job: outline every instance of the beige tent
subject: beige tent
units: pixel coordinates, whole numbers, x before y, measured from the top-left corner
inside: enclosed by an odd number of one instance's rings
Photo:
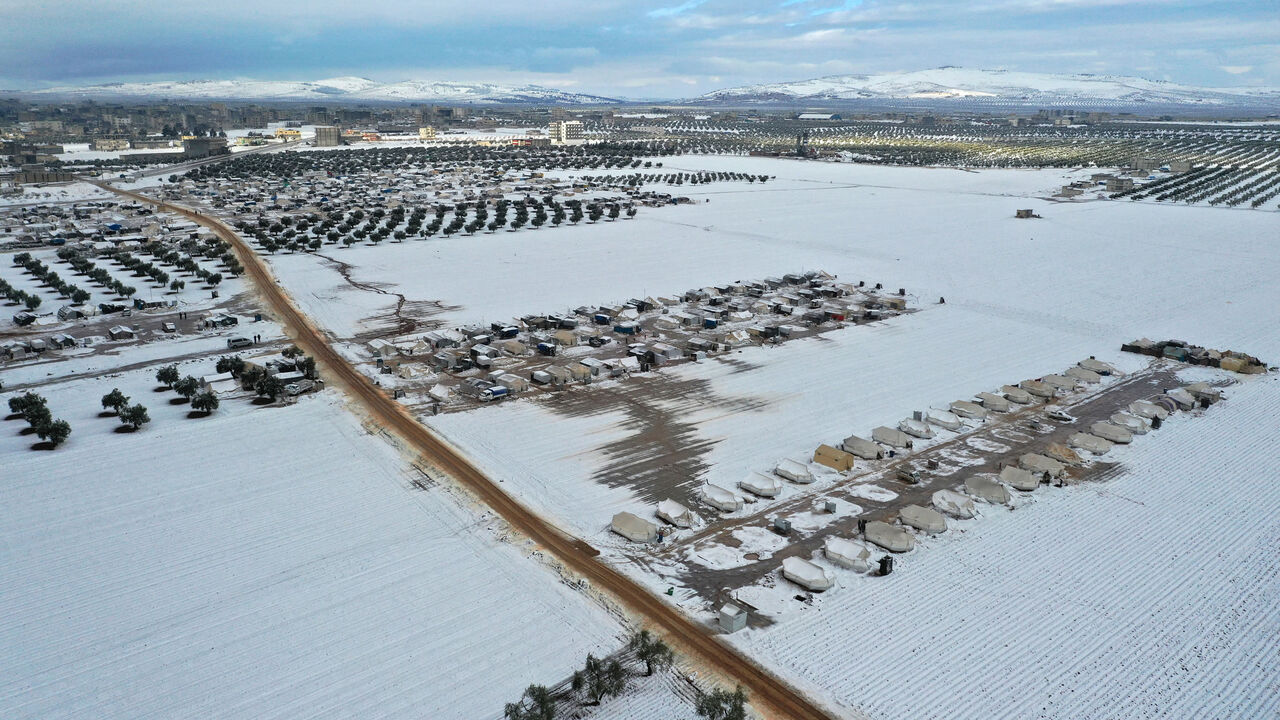
[[[1107,422],[1095,422],[1090,427],[1090,432],[1113,443],[1126,444],[1132,442],[1132,433],[1126,429],[1117,425]]]
[[[1010,401],[1004,397],[988,392],[979,392],[976,397],[981,401],[983,407],[989,411],[999,413],[1005,413],[1011,410]]]
[[[1042,377],[1042,382],[1056,388],[1066,391],[1073,391],[1080,383],[1074,378],[1063,375],[1053,374],[1049,374]]]
[[[866,524],[864,534],[867,540],[885,549],[896,553],[907,552],[914,548],[914,538],[908,533],[902,529],[881,521],[871,521]]]
[[[1044,382],[1036,380],[1024,380],[1018,386],[1031,395],[1043,398],[1053,398],[1056,391],[1055,387]]]
[[[1113,445],[1111,442],[1095,435],[1077,432],[1071,435],[1068,439],[1068,443],[1073,447],[1077,447],[1095,455],[1103,455],[1110,451]]]
[[[1028,492],[1036,490],[1041,483],[1041,477],[1037,474],[1022,468],[1011,466],[1006,466],[1001,471],[999,477],[1000,481],[1020,491]]]
[[[868,572],[872,566],[870,549],[861,543],[834,536],[828,536],[824,541],[824,554],[829,561],[838,566],[854,570],[858,572]]]
[[[1005,398],[1011,402],[1024,405],[1033,403],[1033,397],[1025,390],[1019,387],[1009,385],[1005,385],[1000,389]]]
[[[972,518],[977,513],[972,499],[965,495],[950,489],[943,489],[934,492],[931,499],[935,508],[948,515],[960,518]]]
[[[499,349],[506,354],[517,357],[528,355],[528,350],[525,344],[516,340],[507,340],[499,343]]]
[[[930,534],[937,534],[945,531],[947,527],[945,518],[938,511],[918,505],[912,504],[904,507],[899,511],[899,520],[905,525]]]
[[[913,446],[912,438],[904,432],[900,430],[883,426],[872,429],[873,441],[880,443],[896,448],[909,449]]]
[[[853,469],[855,462],[854,456],[846,451],[822,444],[815,450],[813,461],[841,472]]]
[[[1043,453],[1051,458],[1068,465],[1078,465],[1083,462],[1079,455],[1063,444],[1055,442],[1048,445]]]
[[[623,511],[616,514],[612,519],[611,528],[614,532],[634,542],[652,542],[656,540],[658,532],[655,524],[637,516],[632,513]]]
[[[1040,454],[1032,453],[1026,453],[1019,458],[1019,462],[1021,467],[1034,473],[1045,473],[1051,477],[1061,477],[1065,471],[1066,467],[1063,463]]]
[[[982,476],[972,476],[965,480],[964,485],[966,492],[973,496],[994,504],[1008,504],[1012,498],[1003,484],[990,478]]]
[[[989,413],[984,407],[976,403],[968,401],[956,401],[951,403],[950,408],[951,412],[961,417],[980,420],[985,420]]]
[[[881,459],[884,455],[883,449],[875,443],[857,436],[850,435],[842,442],[841,447],[846,454],[870,460]],[[815,461],[822,462],[818,458],[815,453]],[[850,460],[849,468],[854,464]],[[848,469],[834,466],[838,469]]]
[[[1098,373],[1079,367],[1072,367],[1065,371],[1064,375],[1079,381],[1089,384],[1095,384],[1101,382],[1101,377]]]

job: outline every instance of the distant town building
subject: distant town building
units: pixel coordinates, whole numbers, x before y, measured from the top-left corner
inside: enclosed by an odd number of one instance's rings
[[[1132,178],[1124,178],[1114,177],[1107,180],[1105,188],[1107,192],[1120,192],[1134,189],[1134,182]]]
[[[548,134],[553,145],[582,145],[585,141],[582,122],[574,120],[566,121],[552,121],[548,127]]]
[[[1184,160],[1176,160],[1169,163],[1169,171],[1172,173],[1183,173],[1191,171],[1193,162]]]
[[[801,120],[818,121],[834,121],[843,119],[839,114],[829,113],[800,113],[797,119]]]
[[[436,139],[436,129],[432,126],[425,126],[418,129],[418,136],[421,141],[431,141]]]
[[[114,138],[98,138],[91,141],[90,146],[93,151],[116,151],[125,150],[130,148],[130,142],[128,139]]]
[[[335,147],[341,145],[341,132],[338,127],[330,126],[320,126],[315,128],[315,145],[318,147]]]
[[[275,138],[287,141],[301,140],[301,133],[298,129],[282,128],[278,128],[275,132]]]
[[[1132,159],[1132,167],[1137,170],[1157,170],[1160,166],[1160,162],[1154,158],[1144,157]]]
[[[51,170],[40,164],[27,164],[22,166],[20,171],[13,176],[13,181],[18,184],[52,183],[73,181],[74,177],[72,173],[59,170]]]
[[[198,137],[183,139],[183,156],[188,159],[195,158],[201,158],[225,154],[229,152],[226,138]]]

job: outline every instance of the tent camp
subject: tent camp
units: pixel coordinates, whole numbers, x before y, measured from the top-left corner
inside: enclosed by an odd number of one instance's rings
[[[1011,411],[1010,401],[1002,396],[987,392],[979,392],[976,397],[981,401],[983,407],[991,412],[1004,413]]]
[[[829,561],[838,566],[860,572],[868,572],[871,568],[871,550],[861,543],[834,536],[828,536],[824,542],[824,554]]]
[[[745,490],[761,497],[775,497],[781,492],[782,482],[777,477],[757,472],[753,472],[745,479],[739,482],[739,486]]]
[[[967,401],[956,401],[951,403],[950,408],[951,412],[961,417],[980,420],[985,420],[989,413],[983,406],[973,402]]]
[[[912,448],[913,444],[911,437],[903,431],[885,426],[880,426],[873,429],[872,434],[875,442],[884,444],[895,448],[906,449]]]
[[[1144,420],[1136,416],[1121,412],[1113,414],[1110,418],[1111,422],[1128,430],[1133,434],[1138,435],[1146,434],[1148,431],[1148,426]]]
[[[1129,411],[1136,416],[1148,419],[1158,418],[1162,420],[1166,419],[1170,413],[1166,409],[1154,403],[1143,400],[1133,401],[1129,406]]]
[[[1041,483],[1041,477],[1037,474],[1022,468],[1011,466],[1006,466],[1000,471],[999,480],[1020,491],[1027,492],[1033,491],[1037,489]]]
[[[680,503],[671,499],[666,499],[659,502],[656,512],[657,517],[679,528],[688,528],[693,526],[697,520],[696,514]]]
[[[884,457],[884,450],[876,443],[854,435],[851,435],[842,441],[841,448],[846,452],[858,457],[869,460],[876,460]]]
[[[826,570],[812,562],[798,557],[788,557],[783,560],[782,567],[783,577],[811,591],[822,592],[834,586],[834,579]]]
[[[931,424],[952,431],[959,431],[963,426],[963,422],[958,416],[948,411],[937,409],[930,409],[927,414],[926,420]]]
[[[1019,387],[1010,385],[1006,385],[1001,387],[1001,391],[1006,399],[1013,403],[1026,405],[1033,402],[1032,396],[1025,390]]]
[[[1051,477],[1059,477],[1065,472],[1066,466],[1062,463],[1058,461],[1040,454],[1032,453],[1025,453],[1019,459],[1020,466],[1034,473],[1044,473]]]
[[[741,509],[743,502],[738,495],[724,488],[708,483],[701,488],[701,499],[712,507],[727,512],[733,512]]]
[[[1114,444],[1107,440],[1092,434],[1078,432],[1071,435],[1068,439],[1068,443],[1073,447],[1079,448],[1095,455],[1103,455],[1110,451]]]
[[[815,451],[813,461],[839,471],[846,471],[850,469],[854,466],[854,456],[849,453],[822,443]]]
[[[942,489],[933,493],[932,500],[934,507],[945,514],[960,518],[973,518],[976,512],[973,500],[964,494],[948,489]]]
[[[1008,504],[1012,498],[1003,484],[988,477],[980,476],[972,476],[965,480],[964,486],[967,493],[978,498],[994,504]]]
[[[809,472],[808,466],[803,463],[789,459],[784,459],[777,464],[774,471],[779,476],[796,483],[805,484],[812,483],[814,480],[813,474]]]
[[[1090,433],[1096,435],[1113,443],[1124,444],[1129,444],[1132,440],[1132,433],[1123,427],[1107,422],[1095,422],[1090,427]]]
[[[928,439],[934,437],[935,434],[930,426],[924,420],[908,419],[903,419],[898,425],[898,429],[907,434],[920,439]]]
[[[919,505],[912,504],[904,507],[899,511],[899,520],[905,525],[930,534],[936,534],[944,532],[947,527],[945,517],[934,509],[924,507]]]
[[[904,530],[882,521],[870,521],[865,525],[864,535],[867,540],[885,549],[896,553],[907,552],[914,548],[914,538]]]
[[[614,532],[634,542],[654,542],[657,538],[658,530],[656,525],[629,512],[624,511],[616,514],[612,519],[611,528]]]
[[[1076,380],[1089,384],[1095,384],[1101,382],[1101,375],[1093,371],[1078,367],[1072,367],[1065,371],[1064,375]]]

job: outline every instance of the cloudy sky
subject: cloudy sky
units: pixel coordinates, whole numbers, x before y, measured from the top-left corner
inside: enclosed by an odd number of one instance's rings
[[[402,0],[269,2],[241,0],[0,0],[0,88],[19,89],[122,80],[197,79],[316,79],[354,74],[382,81],[417,79],[534,83],[585,92],[628,97],[683,97],[733,85],[794,80],[826,75],[924,69],[943,65],[1035,71],[1127,74],[1207,86],[1280,85],[1280,0],[908,0],[668,0],[661,2],[606,0]]]

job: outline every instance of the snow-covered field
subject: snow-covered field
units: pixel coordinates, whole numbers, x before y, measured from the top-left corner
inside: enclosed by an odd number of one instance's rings
[[[962,523],[914,551],[908,567],[882,579],[838,571],[838,586],[811,605],[789,603],[784,624],[732,636],[740,646],[793,677],[797,683],[875,718],[1258,718],[1280,715],[1280,602],[1280,488],[1273,480],[1280,472],[1279,380],[1270,376],[1227,389],[1227,399],[1196,418],[1181,415],[1128,450],[1120,474],[1110,481],[1043,491],[1013,512],[988,506],[982,518]],[[773,593],[780,608],[795,591],[782,582]]]
[[[36,185],[22,185],[22,193],[0,196],[0,206],[23,205],[41,203],[55,203],[113,199],[113,194],[87,182],[76,181],[67,183]]]
[[[187,419],[188,406],[167,404],[173,393],[153,393],[151,371],[60,383],[40,389],[54,415],[69,420],[74,434],[57,452],[28,450],[35,436],[19,435],[22,420],[0,422],[1,502],[7,508],[0,525],[6,579],[0,609],[0,715],[7,718],[94,717],[489,717],[529,684],[567,676],[590,651],[601,655],[617,647],[621,630],[615,619],[517,548],[503,542],[491,517],[461,504],[440,486],[424,491],[410,486],[418,476],[384,440],[369,434],[328,392],[285,407],[253,407],[246,398],[230,398],[211,418]],[[98,398],[114,386],[148,406],[153,421],[136,434],[117,434],[117,419],[99,417]]]

